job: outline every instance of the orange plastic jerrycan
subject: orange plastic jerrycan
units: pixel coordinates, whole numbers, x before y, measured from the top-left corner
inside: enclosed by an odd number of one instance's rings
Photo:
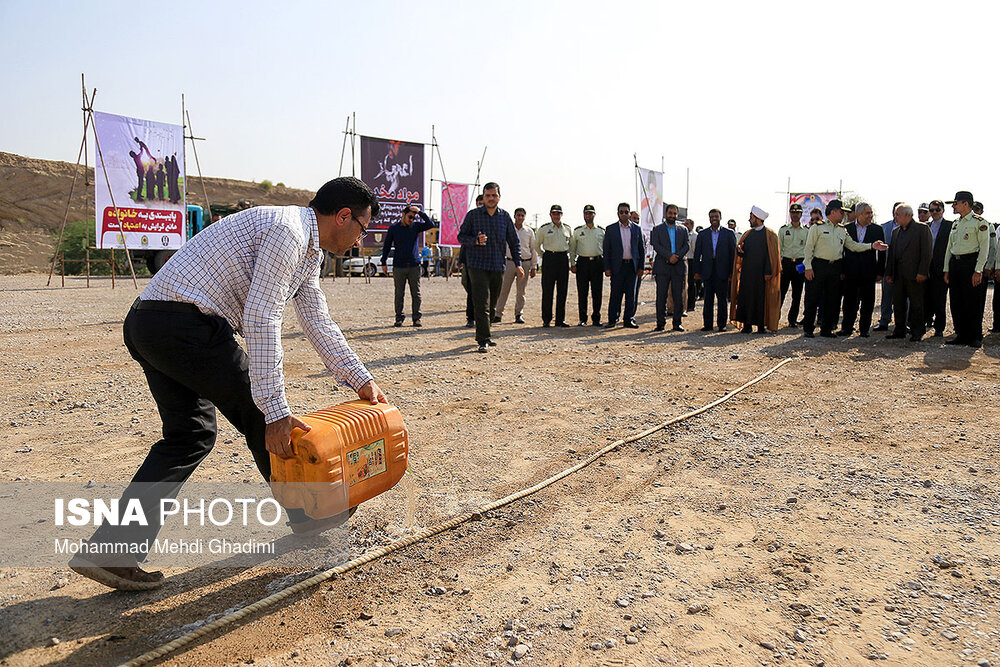
[[[392,488],[404,475],[408,462],[408,435],[397,407],[382,403],[374,405],[361,399],[314,412],[300,418],[311,426],[311,431],[293,430],[292,439],[294,454],[291,458],[281,458],[271,453],[271,485],[274,496],[284,508],[301,508],[311,518],[323,518],[342,513]]]

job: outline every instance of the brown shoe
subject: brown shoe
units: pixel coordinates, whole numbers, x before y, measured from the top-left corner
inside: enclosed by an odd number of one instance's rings
[[[356,512],[358,506],[355,506],[346,511],[336,515],[320,519],[309,519],[303,522],[293,523],[288,523],[293,533],[298,536],[313,536],[332,529],[340,527],[347,523],[348,519]]]
[[[114,589],[130,591],[144,591],[158,588],[163,585],[164,577],[161,571],[146,572],[137,566],[131,567],[105,567],[99,566],[77,555],[71,559],[69,566],[72,570],[83,576]]]

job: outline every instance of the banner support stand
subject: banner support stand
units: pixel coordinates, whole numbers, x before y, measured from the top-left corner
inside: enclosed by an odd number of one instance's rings
[[[206,185],[201,170],[195,142],[199,140],[206,140],[203,138],[194,136],[193,127],[191,123],[189,113],[185,107],[185,97],[182,92],[182,134],[185,141],[190,140],[197,167],[199,180],[201,184],[206,205],[207,210],[206,212],[208,219],[203,221],[203,227],[211,224],[212,213]],[[186,153],[185,155],[184,161],[185,167],[185,173],[187,168]],[[190,135],[187,133],[190,128]],[[187,192],[187,188],[185,188],[185,193]]]

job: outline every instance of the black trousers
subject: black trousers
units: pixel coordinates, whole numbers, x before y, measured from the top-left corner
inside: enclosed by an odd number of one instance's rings
[[[943,333],[946,321],[948,284],[944,282],[943,273],[932,268],[925,286],[925,306],[924,311],[927,328],[933,328],[936,333]]]
[[[632,260],[623,260],[619,269],[612,272],[610,283],[610,292],[608,310],[608,324],[616,324],[621,312],[623,296],[625,304],[623,321],[627,322],[634,319],[637,307],[638,282],[635,267]]]
[[[587,320],[588,296],[589,291],[592,303],[591,320],[593,324],[600,324],[600,317],[604,274],[602,257],[578,257],[576,265],[576,281],[578,289],[579,321],[583,322]]]
[[[972,283],[972,278],[975,268],[977,253],[970,253],[965,255],[953,256],[949,268],[949,286],[951,297],[951,307],[953,322],[956,332],[957,339],[969,343],[981,341],[983,337],[982,327],[983,315],[983,310],[981,306],[980,291],[984,286],[974,287]]]
[[[845,331],[853,331],[856,321],[861,334],[870,332],[875,303],[875,276],[869,276],[847,275],[843,282],[843,320],[840,328]]]
[[[1000,277],[995,277],[994,280],[992,304],[993,314],[993,323],[992,330],[1000,332]]]
[[[893,306],[895,322],[894,335],[905,335],[908,331],[912,336],[919,337],[923,336],[926,330],[926,323],[924,317],[925,283],[920,283],[913,279],[893,277]]]
[[[232,329],[224,318],[203,314],[193,304],[137,300],[125,319],[123,330],[126,349],[142,368],[162,422],[162,438],[153,445],[124,493],[119,506],[124,508],[132,497],[140,499],[146,517],[159,517],[160,498],[175,498],[181,487],[215,445],[217,433],[216,408],[244,436],[259,472],[267,482],[270,476],[270,458],[265,446],[265,417],[252,399],[246,354],[234,337]],[[161,527],[157,521],[151,519],[148,526],[117,527],[103,524],[90,540],[102,542],[154,540]],[[287,509],[291,522],[301,522],[308,518],[302,510]],[[120,562],[107,562],[107,566],[128,566]]]
[[[543,257],[541,285],[542,289],[542,302],[541,307],[543,323],[547,324],[552,321],[553,312],[552,301],[555,293],[555,318],[557,323],[565,322],[565,310],[568,291],[569,261],[568,252],[544,252]]]
[[[717,326],[721,329],[725,327],[728,320],[729,277],[715,275],[703,278],[704,290],[704,309],[703,314],[705,328],[713,326],[713,307],[717,307]]]
[[[461,283],[466,294],[466,317],[467,321],[473,321],[475,317],[469,272],[468,266],[462,266]]]
[[[831,262],[817,258],[812,261],[814,276],[813,280],[806,283],[804,313],[802,322],[804,331],[812,332],[815,327],[819,302],[822,298],[823,306],[822,311],[819,315],[819,324],[822,333],[831,333],[837,322],[839,313],[841,281],[841,260]]]
[[[675,264],[666,263],[665,272],[654,275],[656,283],[656,320],[657,326],[665,326],[668,294],[670,294],[672,305],[672,317],[673,327],[681,326],[684,309],[685,262],[680,260]]]
[[[695,279],[695,273],[692,266],[694,260],[686,259],[687,273],[687,298],[686,311],[695,311],[696,302],[701,285],[699,280]]]
[[[803,288],[805,281],[804,275],[798,272],[796,267],[804,260],[781,257],[781,264],[780,288],[781,296],[781,304],[783,304],[790,285],[792,289],[792,299],[789,311],[788,319],[789,323],[798,323],[798,318]]]
[[[476,330],[476,343],[483,344],[491,339],[491,322],[495,315],[495,309],[502,284],[503,271],[490,271],[466,267],[469,274],[470,287]]]

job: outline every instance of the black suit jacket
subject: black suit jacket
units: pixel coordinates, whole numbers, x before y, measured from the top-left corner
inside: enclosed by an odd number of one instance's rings
[[[720,227],[718,240],[714,259],[712,255],[712,231],[710,227],[699,232],[695,244],[695,253],[691,263],[693,272],[699,274],[702,280],[707,281],[711,278],[728,278],[732,273],[736,251],[736,236],[729,228]]]
[[[874,251],[854,252],[844,248],[843,269],[846,277],[873,280],[878,276],[884,275],[886,258],[885,253],[879,253]],[[885,241],[883,229],[879,224],[869,224],[866,229],[864,243],[873,243],[877,241]],[[858,227],[856,221],[846,225],[846,230],[851,239],[858,241]]]
[[[893,231],[890,247],[887,253],[886,276],[892,277],[894,281],[903,279],[914,280],[918,274],[928,276],[930,267],[933,241],[928,224],[912,221],[904,234],[901,226]]]
[[[652,269],[654,275],[666,273],[671,254],[677,254],[679,258],[678,265],[683,267],[686,256],[689,250],[689,237],[688,230],[681,224],[675,225],[675,241],[677,248],[677,253],[671,253],[671,247],[668,228],[664,222],[653,227],[650,234],[650,243],[656,251]]]
[[[931,272],[936,275],[942,275],[945,271],[944,262],[945,254],[948,243],[953,223],[954,222],[942,219],[941,225],[938,232],[937,236],[934,240],[931,264]]]

